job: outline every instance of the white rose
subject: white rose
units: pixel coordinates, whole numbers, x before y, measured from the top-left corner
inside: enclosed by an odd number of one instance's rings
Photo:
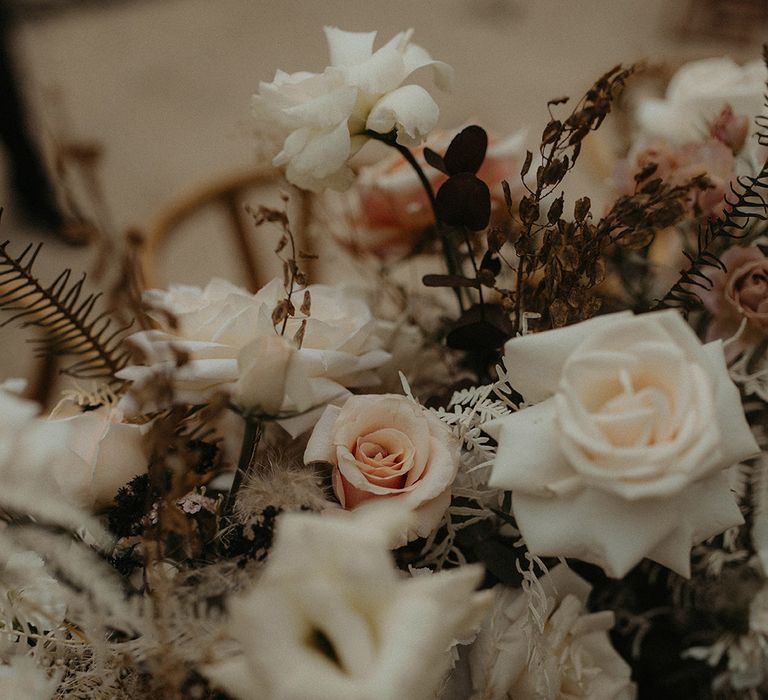
[[[612,647],[608,633],[614,623],[614,614],[610,611],[589,613],[585,606],[592,587],[567,566],[559,565],[538,580],[545,600],[542,618],[543,630],[535,639],[537,655],[530,655],[529,598],[521,590],[496,585],[493,609],[482,626],[469,654],[469,663],[473,689],[472,700],[551,700],[585,698],[592,700],[633,700],[636,690],[630,679],[631,669]]]
[[[730,105],[737,114],[747,115],[750,119],[750,136],[747,140],[747,149],[754,154],[756,147],[754,117],[764,112],[763,97],[766,81],[766,69],[763,61],[759,60],[740,66],[729,58],[719,57],[689,62],[679,69],[669,82],[664,98],[646,97],[640,100],[636,107],[635,117],[642,132],[655,137],[663,137],[676,144],[698,141],[708,133],[709,126],[718,116],[726,105]]]
[[[138,332],[130,338],[146,355],[150,366],[133,366],[120,371],[119,377],[141,383],[151,381],[156,372],[172,372],[178,400],[200,404],[217,391],[231,391],[235,401],[247,411],[272,415],[279,413],[301,413],[348,394],[347,388],[378,384],[374,370],[389,360],[389,354],[381,349],[380,327],[367,304],[349,289],[318,285],[309,285],[312,302],[301,349],[292,340],[304,316],[289,319],[283,337],[276,331],[271,319],[272,310],[284,295],[282,284],[275,279],[254,295],[221,279],[214,279],[203,289],[185,286],[147,292],[147,302],[152,306],[170,311],[178,322],[173,329],[161,315],[156,316],[162,329]],[[176,367],[174,349],[186,354],[189,361],[181,367]],[[303,290],[295,293],[293,301],[297,308],[301,305]]]
[[[645,556],[688,577],[690,546],[743,522],[724,469],[759,452],[745,419],[738,390],[728,376],[720,340],[703,346],[676,311],[664,311],[635,317],[629,312],[604,316],[573,326],[509,340],[504,353],[512,384],[528,402],[542,402],[486,425],[486,430],[499,441],[490,484],[513,492],[513,511],[528,548],[537,555],[571,556],[598,564],[611,576],[621,577]]]
[[[69,429],[69,439],[63,447],[72,454],[65,467],[56,469],[55,476],[62,491],[70,501],[90,510],[99,510],[109,505],[119,490],[136,476],[147,472],[148,458],[144,436],[148,426],[123,422],[123,414],[119,409],[103,406],[95,410],[84,412],[78,411],[66,417],[59,413],[50,423],[66,425]]]
[[[372,51],[376,32],[363,33],[347,32],[334,27],[324,27],[330,51],[330,66],[321,74],[302,72],[290,74],[278,70],[272,83],[260,83],[259,92],[253,98],[253,114],[267,131],[280,131],[284,140],[282,149],[274,158],[274,165],[286,168],[286,178],[297,186],[318,192],[328,187],[343,190],[351,184],[354,177],[347,160],[366,142],[365,130],[387,133],[396,128],[398,143],[409,146],[418,144],[437,123],[439,110],[429,93],[419,85],[401,85],[417,69],[432,65],[438,86],[448,87],[452,71],[446,64],[432,60],[425,50],[409,41],[413,30],[400,33],[377,51]]]
[[[54,497],[61,495],[55,475],[70,468],[74,460],[64,447],[69,441],[71,434],[68,426],[42,420],[38,417],[39,407],[36,403],[22,399],[10,391],[4,385],[0,387],[0,480],[4,486],[2,500],[7,507],[14,508],[13,500],[17,498],[22,509],[42,488]]]
[[[239,700],[430,700],[451,665],[450,645],[478,627],[492,599],[491,591],[474,592],[483,575],[480,567],[467,566],[437,574],[406,578],[394,566],[387,543],[408,525],[389,509],[368,511],[365,519],[290,512],[280,517],[275,542],[265,569],[256,587],[231,600],[229,630],[242,647],[242,654],[208,667],[205,672],[211,680]]]

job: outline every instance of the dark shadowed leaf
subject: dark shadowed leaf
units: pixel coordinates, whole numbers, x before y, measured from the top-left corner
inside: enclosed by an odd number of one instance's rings
[[[493,227],[487,232],[486,241],[488,250],[491,254],[499,252],[507,239],[507,235],[504,229]]]
[[[564,203],[563,194],[562,194],[553,201],[549,209],[547,216],[548,222],[551,224],[557,223],[561,217],[563,211],[563,207]]]
[[[511,210],[513,205],[513,200],[509,184],[506,180],[502,180],[502,188],[506,205],[508,210]]]
[[[447,172],[452,175],[460,173],[477,173],[485,157],[488,141],[487,135],[484,129],[476,125],[472,125],[467,127],[454,137],[445,154],[444,161]]]
[[[542,145],[547,145],[557,140],[562,132],[563,126],[559,120],[551,120],[544,129],[541,140]]]
[[[446,174],[449,174],[442,156],[441,156],[430,148],[424,147],[424,155],[426,162],[434,168]]]
[[[577,200],[574,207],[574,216],[576,221],[580,223],[580,222],[584,221],[590,210],[591,206],[591,200],[586,196]]]
[[[490,271],[494,276],[499,274],[501,270],[501,260],[489,249],[484,255],[480,265],[480,269]]]
[[[637,184],[647,179],[652,175],[655,174],[658,168],[658,163],[650,163],[643,168],[637,173],[635,174],[634,179]]]
[[[487,570],[501,582],[510,586],[519,586],[523,576],[518,571],[516,566],[518,555],[512,544],[505,544],[501,538],[492,538],[476,543],[474,550],[476,555],[481,562],[485,564]]]
[[[447,224],[457,227],[465,227],[473,231],[478,231],[487,227],[490,219],[491,207],[490,192],[487,185],[481,180],[471,173],[460,173],[449,178],[440,188],[436,197],[436,208],[440,220]]]
[[[493,350],[501,347],[512,335],[513,329],[508,316],[499,305],[486,304],[482,306],[478,304],[465,311],[455,323],[446,338],[446,342],[449,347],[462,350],[475,351]]]
[[[428,287],[450,287],[454,288],[461,287],[479,287],[477,280],[458,275],[436,274],[428,274],[423,276],[422,283]]]
[[[526,151],[526,156],[522,167],[520,173],[521,178],[524,178],[527,174],[530,168],[532,161],[533,155],[531,151]]]

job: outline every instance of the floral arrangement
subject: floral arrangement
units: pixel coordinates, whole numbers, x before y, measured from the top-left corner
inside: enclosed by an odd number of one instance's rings
[[[634,103],[628,151],[617,156],[611,199],[602,212],[563,189],[586,140],[621,102],[639,68],[613,68],[572,107],[565,98],[550,101],[538,148],[526,150],[526,130],[491,138],[479,125],[434,134],[440,112],[431,93],[407,80],[419,69],[430,69],[438,87],[449,88],[452,70],[402,33],[375,49],[376,35],[326,28],[331,64],[321,73],[278,73],[252,98],[259,134],[289,184],[316,193],[315,251],[300,250],[286,207],[248,206],[255,227],[272,230],[285,273],[254,294],[218,278],[201,287],[143,290],[130,248],[104,301],[65,271],[48,285],[33,270],[39,248],[0,245],[0,307],[8,321],[34,328],[41,356],[71,358],[62,371],[72,382],[50,413],[24,396],[24,383],[10,379],[0,386],[0,697],[15,698],[401,699],[758,698],[768,692],[768,245],[768,117],[763,110],[764,62],[742,67],[720,59],[683,66],[662,96]],[[366,271],[368,285],[314,283],[303,270],[305,261],[331,248]],[[362,167],[353,157],[370,140],[389,148],[392,156]]]

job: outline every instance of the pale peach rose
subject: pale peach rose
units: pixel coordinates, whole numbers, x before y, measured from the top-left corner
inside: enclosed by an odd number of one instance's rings
[[[727,346],[727,356],[730,361],[747,348],[754,345],[768,333],[768,259],[757,246],[743,247],[733,246],[720,257],[728,271],[718,269],[707,273],[713,284],[711,289],[698,291],[704,305],[713,317],[707,331],[707,340],[726,339],[735,335],[743,319],[747,319],[747,325],[742,334]]]
[[[413,524],[401,543],[428,535],[437,527],[450,503],[451,487],[457,473],[459,460],[459,444],[445,424],[413,401],[403,396],[386,394],[353,396],[340,409],[329,405],[316,425],[303,456],[306,463],[321,461],[333,464],[332,482],[334,491],[343,508],[353,509],[371,500],[391,499],[407,506],[414,514]]]
[[[357,232],[354,238],[349,238],[346,230],[342,243],[356,252],[367,253],[383,259],[393,259],[407,254],[427,227],[435,222],[427,195],[416,173],[400,154],[393,152],[390,156],[373,165],[361,169],[352,191],[349,205]],[[490,137],[485,160],[477,174],[490,188],[494,207],[498,210],[504,202],[501,180],[515,180],[525,155],[525,131],[520,131],[502,139]],[[414,154],[436,192],[447,177],[427,164],[423,154],[424,148],[414,149]],[[426,145],[440,154],[444,153],[456,132],[439,132],[429,139]]]

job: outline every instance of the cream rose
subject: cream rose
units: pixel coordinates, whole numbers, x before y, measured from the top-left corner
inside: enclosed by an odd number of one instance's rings
[[[530,655],[531,635],[529,616],[530,599],[519,589],[496,586],[493,608],[470,649],[469,663],[473,689],[471,700],[551,700],[585,698],[592,700],[633,700],[637,691],[630,679],[631,669],[612,647],[608,633],[615,623],[612,611],[589,613],[585,606],[592,587],[567,566],[559,565],[539,579],[543,610],[539,610],[543,630],[535,638],[535,655]]]
[[[84,412],[77,410],[64,418],[64,410],[59,410],[50,423],[66,425],[69,430],[69,439],[62,447],[67,449],[72,456],[63,468],[56,468],[55,475],[61,489],[72,502],[91,510],[99,510],[109,505],[119,489],[135,477],[147,472],[148,458],[145,437],[147,426],[124,422],[122,411],[112,407],[102,406],[95,410]]]
[[[260,126],[283,140],[282,149],[274,158],[273,165],[286,168],[286,178],[299,187],[318,192],[328,188],[344,190],[352,183],[354,176],[348,164],[349,159],[368,140],[367,129],[384,134],[396,129],[398,143],[408,146],[417,145],[436,125],[439,114],[437,104],[422,86],[401,84],[417,69],[428,66],[433,68],[438,86],[448,88],[452,77],[452,69],[444,63],[433,61],[424,49],[410,42],[412,30],[400,33],[377,51],[372,51],[377,32],[361,33],[349,32],[333,27],[324,27],[330,51],[330,66],[321,74],[302,72],[290,74],[278,70],[272,83],[260,83],[259,91],[252,99],[253,112]]]
[[[277,332],[271,319],[272,311],[284,294],[282,283],[275,279],[254,295],[223,280],[214,279],[203,289],[185,286],[147,292],[147,303],[152,307],[169,311],[178,322],[173,329],[162,314],[155,314],[162,329],[138,332],[130,339],[146,354],[149,365],[125,368],[118,376],[139,383],[151,381],[158,372],[173,373],[178,399],[191,403],[201,403],[218,391],[231,391],[235,402],[248,411],[270,415],[298,413],[348,394],[347,388],[374,385],[379,382],[374,370],[390,358],[382,348],[381,328],[366,303],[350,289],[320,285],[309,285],[312,302],[301,348],[292,341],[303,317],[289,319],[283,336]],[[185,353],[189,361],[181,367],[177,367],[174,351]],[[301,290],[292,298],[296,308],[301,306],[303,295]],[[298,427],[298,432],[311,426],[311,422]]]
[[[492,598],[490,591],[475,592],[483,573],[478,565],[409,578],[396,569],[387,545],[394,535],[408,528],[403,510],[373,509],[363,518],[342,518],[337,514],[285,513],[278,521],[275,541],[265,568],[256,586],[229,601],[231,617],[227,628],[241,647],[240,655],[231,655],[203,671],[212,681],[239,700],[432,700],[452,661],[449,649],[454,641],[472,634],[484,617]]]
[[[459,461],[459,444],[445,424],[413,401],[403,396],[385,395],[352,396],[341,409],[334,406],[328,406],[314,429],[304,456],[305,462],[323,461],[333,464],[332,480],[334,492],[344,508],[351,509],[374,499],[393,499],[414,513],[414,519],[410,530],[400,545],[411,539],[428,536],[437,526],[450,503],[451,487],[457,473]]]
[[[513,491],[513,511],[528,548],[537,555],[572,556],[601,565],[610,576],[620,577],[646,556],[688,577],[690,546],[743,522],[724,469],[759,452],[745,418],[737,388],[729,378],[720,341],[703,346],[676,311],[665,311],[635,317],[629,312],[600,317],[574,326],[513,339],[506,344],[505,359],[512,384],[528,402],[542,402],[486,425],[486,429],[499,443],[489,484]]]

